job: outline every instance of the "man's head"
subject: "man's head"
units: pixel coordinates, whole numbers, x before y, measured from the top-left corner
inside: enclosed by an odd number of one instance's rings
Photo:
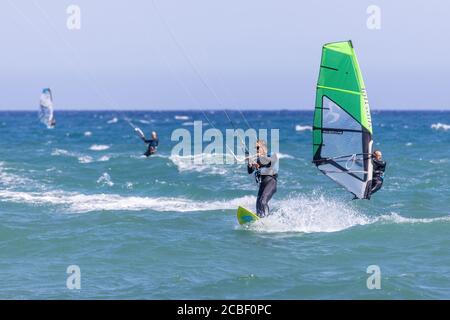
[[[381,160],[382,158],[382,152],[378,150],[377,150],[373,152],[373,157],[377,160]]]
[[[151,135],[152,139],[157,139],[157,133],[154,131],[152,131]]]
[[[256,149],[258,157],[259,156],[266,156],[268,152],[267,150],[267,146],[265,141],[263,140],[257,140],[256,145]]]

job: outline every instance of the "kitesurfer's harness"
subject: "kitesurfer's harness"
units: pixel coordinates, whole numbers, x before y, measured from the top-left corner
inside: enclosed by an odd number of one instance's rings
[[[257,184],[260,184],[262,180],[262,176],[268,176],[272,177],[276,180],[278,177],[278,173],[270,174],[261,174],[261,170],[265,168],[271,168],[272,166],[272,161],[267,162],[269,163],[263,164],[261,163],[260,158],[261,157],[257,157],[256,162],[258,165],[258,169],[255,169],[254,174],[255,180]],[[270,155],[267,156],[270,157]]]

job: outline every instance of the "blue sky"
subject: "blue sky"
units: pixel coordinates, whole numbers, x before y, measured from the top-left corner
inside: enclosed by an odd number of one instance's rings
[[[450,42],[449,1],[379,1],[349,0],[345,1],[243,0],[156,0],[158,11],[168,23],[168,28],[163,24],[150,0],[107,1],[103,0],[3,0],[0,5],[0,35],[3,43],[0,63],[2,95],[0,110],[36,109],[41,87],[51,87],[54,93],[56,108],[61,109],[216,109],[221,107],[247,109],[312,109],[313,104],[322,44],[328,42],[352,39],[362,68],[372,109],[450,109],[447,92],[450,88]],[[65,10],[73,3],[81,8],[81,30],[69,30],[66,26],[68,15]],[[369,5],[377,5],[381,10],[381,30],[370,30],[366,24],[369,15],[366,11]],[[193,64],[193,68],[171,37],[169,28]],[[210,89],[205,87],[197,71]]]

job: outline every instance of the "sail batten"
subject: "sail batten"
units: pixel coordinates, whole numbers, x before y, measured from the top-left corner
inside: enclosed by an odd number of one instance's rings
[[[337,91],[344,92],[357,95],[361,95],[363,93],[354,91],[348,90],[347,90],[336,88],[329,87],[323,86],[319,86],[318,84],[317,88],[332,90]]]
[[[370,156],[372,152],[372,128],[370,111],[364,83],[360,69],[353,46],[350,41],[327,44],[323,46],[319,77],[316,89],[316,103],[313,127],[313,161],[321,172],[359,198],[368,198],[372,177],[372,164]]]

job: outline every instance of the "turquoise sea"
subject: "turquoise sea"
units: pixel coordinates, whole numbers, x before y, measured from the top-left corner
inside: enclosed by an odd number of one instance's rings
[[[108,111],[88,112],[65,111],[56,113],[58,123],[56,129],[48,129],[38,122],[36,112],[0,112],[0,299],[450,299],[450,112],[373,112],[375,147],[382,150],[388,164],[384,188],[369,201],[351,201],[352,196],[319,172],[312,163],[311,112],[288,111],[228,113],[238,127],[246,129],[244,117],[253,128],[280,128],[280,170],[278,190],[271,203],[272,215],[248,228],[239,227],[235,214],[239,204],[254,210],[257,186],[243,164],[194,163],[191,158],[171,156],[171,150],[177,142],[171,141],[172,130],[182,128],[193,131],[193,120],[203,120],[205,130],[213,126],[223,131],[231,126],[223,111],[131,112]],[[156,129],[160,137],[159,153],[148,159],[142,156],[146,148],[124,118],[129,118],[147,134]],[[80,267],[81,288],[72,290],[67,287],[67,268],[72,265]],[[381,288],[369,290],[366,283],[369,276],[367,267],[377,265],[381,273]]]

